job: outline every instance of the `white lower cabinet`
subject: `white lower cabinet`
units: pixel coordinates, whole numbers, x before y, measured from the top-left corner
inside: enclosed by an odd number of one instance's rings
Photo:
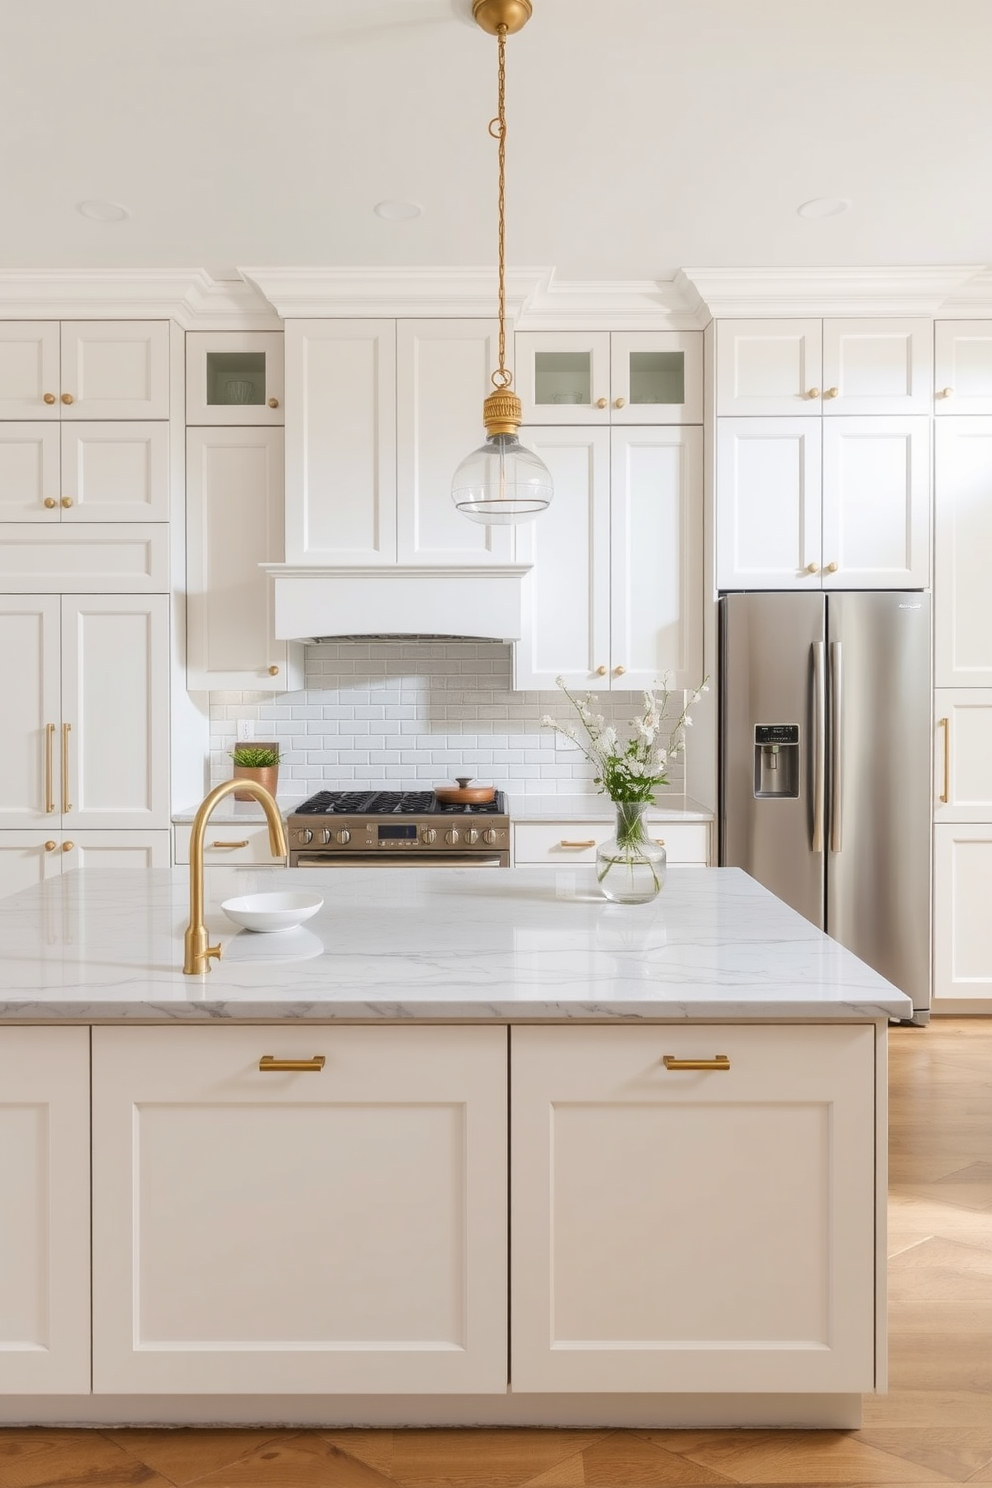
[[[204,840],[204,865],[230,866],[234,864],[270,864],[286,860],[272,858],[268,827],[264,822],[249,824],[213,821]],[[189,864],[192,825],[178,822],[174,827],[174,852],[176,865]]]
[[[33,829],[20,831],[0,830],[0,898],[57,876],[62,872],[83,867],[144,869],[170,866],[170,835],[168,831],[119,830],[68,832]]]
[[[964,823],[940,821],[934,826],[934,1009],[938,1011],[940,999],[992,999],[992,820]]]
[[[566,868],[575,863],[593,863],[598,843],[608,840],[615,833],[613,820],[596,819],[574,821],[515,823],[513,828],[514,864]],[[671,822],[649,818],[647,822],[648,835],[666,847],[668,864],[705,865],[710,861],[710,824],[706,822]]]
[[[506,1391],[507,1234],[506,1029],[497,1027],[241,1027],[220,1029],[96,1028],[93,1032],[94,1391],[102,1393],[490,1393]],[[260,1072],[265,1054],[286,1061],[325,1057],[324,1067],[297,1072]]]
[[[89,1029],[84,1027],[16,1027],[0,1029],[0,1234],[3,1243],[0,1270],[0,1392],[19,1395],[82,1394],[90,1390]]]
[[[872,1390],[875,1377],[874,1030],[865,1026],[764,1027],[703,1026],[635,1028],[514,1027],[511,1042],[512,1385],[515,1393],[584,1391],[851,1392]],[[668,1069],[664,1059],[713,1061],[726,1054],[730,1069]]]

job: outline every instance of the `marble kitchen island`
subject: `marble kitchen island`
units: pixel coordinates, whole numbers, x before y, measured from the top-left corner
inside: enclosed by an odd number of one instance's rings
[[[186,870],[71,873],[0,902],[0,1151],[17,1263],[0,1274],[0,1421],[439,1424],[856,1425],[862,1392],[884,1388],[885,1032],[889,1018],[909,1016],[909,1000],[738,870],[674,869],[654,905],[618,907],[598,898],[590,871],[213,869],[207,879],[207,926],[225,953],[207,976],[180,972],[188,907]],[[319,888],[326,904],[303,928],[273,936],[236,932],[218,908],[222,898],[288,884]]]

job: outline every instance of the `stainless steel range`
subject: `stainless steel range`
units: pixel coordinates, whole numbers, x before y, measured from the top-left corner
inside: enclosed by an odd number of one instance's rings
[[[393,865],[507,867],[510,859],[509,820],[504,793],[496,791],[492,800],[481,804],[446,804],[439,801],[433,791],[336,791],[319,791],[296,808],[287,818],[290,867]]]

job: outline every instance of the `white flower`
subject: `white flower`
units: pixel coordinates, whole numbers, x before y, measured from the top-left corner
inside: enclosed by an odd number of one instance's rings
[[[559,727],[555,720],[551,716],[546,714],[541,718],[540,723],[542,727],[546,727],[556,729]]]

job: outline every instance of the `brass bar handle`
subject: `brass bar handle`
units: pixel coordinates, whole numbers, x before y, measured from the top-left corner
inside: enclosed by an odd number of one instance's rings
[[[569,849],[584,849],[597,846],[595,840],[579,841],[561,840],[559,844],[560,848]]]
[[[949,802],[950,768],[950,721],[948,717],[943,717],[938,722],[938,727],[943,728],[943,790],[939,797],[940,802],[945,804]]]
[[[663,1055],[663,1063],[666,1070],[673,1071],[726,1071],[730,1069],[730,1061],[728,1056],[719,1053],[712,1059],[691,1059],[683,1060],[671,1055]]]
[[[56,726],[53,722],[45,725],[46,731],[45,789],[46,804],[45,809],[47,814],[55,813],[55,805],[53,791],[53,760],[54,740]]]
[[[824,642],[818,641],[813,643],[813,703],[814,725],[813,754],[813,779],[812,783],[813,809],[811,849],[816,854],[824,851],[825,814],[826,730],[826,690],[824,666]]]
[[[258,1068],[260,1072],[320,1072],[324,1067],[326,1060],[324,1055],[317,1055],[308,1060],[278,1059],[270,1055],[263,1055],[259,1061]]]
[[[71,724],[64,722],[62,734],[62,812],[66,813],[72,810],[72,805],[69,799],[69,735],[71,731]]]
[[[228,849],[237,849],[249,846],[249,839],[238,841],[227,841],[215,840],[209,845],[213,848]]]

